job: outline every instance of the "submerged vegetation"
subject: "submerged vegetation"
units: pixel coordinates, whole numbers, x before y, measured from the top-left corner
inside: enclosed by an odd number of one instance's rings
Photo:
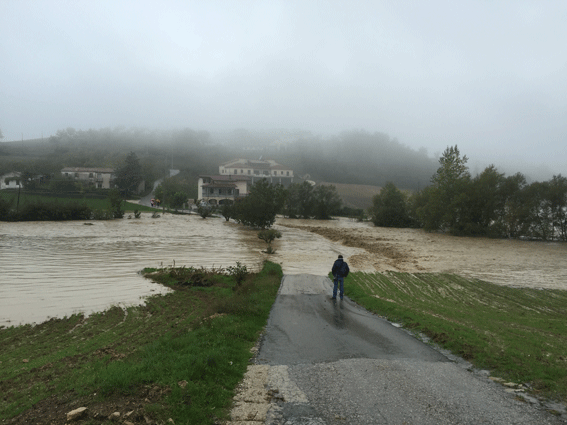
[[[473,363],[476,367],[489,370],[493,374],[522,385],[526,389],[540,395],[567,401],[567,326],[565,319],[567,312],[567,291],[529,288],[511,288],[449,274],[421,273],[417,274],[392,272],[372,274],[357,272],[349,274],[346,294],[362,306],[395,322],[401,322],[406,328],[425,335],[432,341]]]
[[[113,412],[121,412],[121,418],[134,423],[167,422],[170,417],[175,423],[185,423],[214,424],[220,419],[226,419],[235,387],[242,378],[279,287],[282,275],[281,267],[267,261],[260,273],[246,273],[238,285],[240,277],[221,269],[213,270],[180,268],[148,269],[144,271],[147,276],[170,287],[173,291],[167,295],[150,297],[143,306],[124,308],[117,307],[87,317],[76,315],[62,319],[53,319],[35,326],[29,325],[0,329],[0,422],[13,424],[38,424],[65,423],[67,413],[81,406],[88,408],[86,420],[90,424],[106,423]]]

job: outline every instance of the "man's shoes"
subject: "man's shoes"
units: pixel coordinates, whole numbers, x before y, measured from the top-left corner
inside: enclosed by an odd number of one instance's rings
[[[336,297],[331,297],[332,300],[336,300]]]
[[[343,297],[340,297],[341,300],[343,300]]]

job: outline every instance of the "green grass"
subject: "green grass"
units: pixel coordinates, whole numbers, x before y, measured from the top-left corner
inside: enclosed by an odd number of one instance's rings
[[[52,195],[45,195],[31,194],[21,191],[19,205],[20,209],[27,204],[39,203],[39,202],[58,205],[76,204],[77,203],[84,204],[93,210],[107,210],[111,207],[108,199],[96,199],[85,197],[82,198],[60,197]],[[146,212],[160,210],[158,209],[124,201],[122,207],[125,212],[132,212],[136,210]],[[12,203],[12,206],[15,208],[18,196],[17,191],[0,191],[0,199],[2,199]]]
[[[417,274],[388,272],[371,274],[358,272],[350,274],[345,285],[345,293],[362,306],[393,321],[402,323],[406,328],[425,334],[434,342],[471,362],[477,367],[491,370],[495,374],[518,383],[529,383],[537,394],[567,401],[567,291],[504,287],[481,281],[448,274],[421,273]]]
[[[33,411],[54,410],[53,404],[61,406],[57,418],[64,419],[64,413],[82,405],[94,407],[124,400],[124,410],[134,409],[126,406],[143,405],[143,414],[164,422],[170,417],[177,423],[213,424],[219,418],[226,419],[235,387],[242,378],[252,354],[251,350],[265,324],[281,281],[282,273],[278,265],[267,262],[260,273],[251,275],[239,286],[228,276],[216,274],[202,287],[187,284],[180,285],[169,277],[174,269],[152,271],[175,289],[171,294],[149,298],[144,306],[128,308],[126,312],[117,307],[85,318],[79,315],[49,321],[35,326],[30,325],[0,329],[0,420],[20,415],[20,423],[42,423]],[[46,424],[49,417],[45,412],[42,417]],[[159,395],[152,398],[148,391]],[[185,380],[186,386],[178,385]]]

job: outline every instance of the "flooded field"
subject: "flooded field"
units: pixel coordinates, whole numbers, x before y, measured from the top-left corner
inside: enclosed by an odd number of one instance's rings
[[[144,213],[140,219],[80,222],[28,222],[0,224],[0,325],[40,322],[50,317],[59,317],[77,312],[101,311],[111,305],[126,305],[142,303],[144,297],[165,291],[162,286],[150,282],[138,273],[144,268],[165,266],[226,267],[239,261],[256,270],[262,262],[261,250],[263,246],[254,234],[222,219],[203,219],[197,216],[177,216],[168,214],[156,219]]]
[[[267,255],[262,252],[266,245],[256,237],[258,233],[222,219],[203,219],[196,215],[186,216],[165,215],[155,219],[145,213],[142,218],[110,221],[66,222],[0,223],[0,325],[38,322],[79,312],[87,313],[105,309],[112,305],[140,304],[146,296],[163,292],[164,288],[143,278],[139,273],[144,267],[181,266],[227,267],[239,261],[251,269],[258,269]],[[277,253],[269,258],[281,264],[285,274],[309,273],[326,276],[338,254],[343,254],[353,270],[371,271],[450,272],[478,278],[504,285],[567,289],[567,244],[513,241],[478,238],[460,238],[409,229],[385,229],[344,219],[327,221],[277,219],[275,227],[282,232],[282,238],[274,242]]]
[[[323,221],[295,220],[278,220],[280,227],[302,232],[307,231],[326,241],[346,256],[352,270],[367,271],[440,272],[454,273],[508,286],[567,289],[567,243],[522,241],[481,238],[457,237],[436,233],[429,233],[416,229],[400,229],[376,228],[370,223],[359,223],[346,220]],[[294,254],[285,252],[283,261],[285,265],[289,259],[297,259]],[[301,258],[317,261],[318,256],[315,252],[310,259],[304,257],[308,254],[303,252]]]

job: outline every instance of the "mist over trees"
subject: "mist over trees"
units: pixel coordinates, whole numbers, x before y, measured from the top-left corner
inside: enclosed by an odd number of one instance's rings
[[[379,226],[406,227],[410,226],[421,227],[430,231],[446,231],[454,235],[536,239],[541,240],[558,240],[567,241],[567,178],[557,175],[548,181],[528,184],[525,176],[519,172],[509,177],[499,172],[495,166],[491,165],[475,176],[471,176],[467,166],[467,157],[461,155],[457,146],[447,148],[439,160],[439,167],[431,178],[431,185],[406,197],[400,196],[400,191],[391,183],[375,198],[371,211],[373,223]],[[410,220],[407,224],[397,223],[397,217],[409,216]]]
[[[169,169],[180,169],[182,174],[175,178],[186,181],[188,185],[196,185],[198,175],[217,173],[219,164],[238,157],[256,159],[260,157],[273,159],[292,168],[299,183],[303,176],[318,182],[363,184],[381,186],[390,180],[400,187],[416,190],[426,185],[430,176],[435,170],[435,161],[428,157],[425,150],[415,151],[384,134],[359,131],[344,132],[329,139],[323,139],[308,132],[279,130],[256,132],[240,129],[227,133],[212,133],[190,129],[162,130],[117,127],[100,129],[78,130],[71,128],[61,129],[48,138],[18,142],[2,143],[0,153],[0,174],[16,171],[39,175],[53,175],[65,167],[101,167],[118,169],[131,152],[136,154],[142,168],[142,174],[147,186],[159,178],[167,177]],[[194,198],[197,193],[190,193],[190,198]]]
[[[295,173],[300,175],[309,174],[312,180],[336,183],[377,185],[382,186],[390,180],[402,188],[417,190],[427,185],[430,176],[435,170],[435,161],[427,156],[427,152],[423,149],[416,151],[402,144],[383,133],[370,133],[363,131],[348,131],[327,140],[314,137],[303,136],[293,143],[285,150],[274,155],[282,162],[293,167]]]
[[[0,143],[0,175],[18,171],[29,190],[40,181],[51,186],[52,190],[82,190],[61,180],[60,172],[63,167],[102,167],[116,169],[119,186],[129,189],[142,178],[149,190],[155,181],[162,180],[161,193],[165,199],[178,204],[197,197],[198,175],[218,173],[218,165],[235,158],[269,158],[292,168],[296,177],[282,206],[284,214],[293,217],[310,217],[327,218],[336,212],[340,199],[336,193],[327,193],[324,183],[364,184],[384,187],[382,194],[376,199],[370,212],[376,224],[400,226],[404,225],[419,226],[431,231],[441,230],[460,235],[480,235],[500,237],[551,239],[567,239],[567,179],[560,174],[545,182],[531,182],[522,172],[507,176],[492,165],[473,176],[468,167],[468,158],[460,153],[457,146],[447,148],[438,161],[431,159],[424,149],[414,150],[383,133],[348,131],[326,139],[308,132],[277,130],[266,132],[254,132],[242,129],[227,133],[212,133],[190,129],[156,130],[117,127],[83,131],[67,128],[46,139]],[[398,211],[402,203],[405,209],[394,221],[386,211]],[[169,169],[177,169],[181,172],[174,177],[169,177]],[[314,188],[307,180],[318,183]]]

